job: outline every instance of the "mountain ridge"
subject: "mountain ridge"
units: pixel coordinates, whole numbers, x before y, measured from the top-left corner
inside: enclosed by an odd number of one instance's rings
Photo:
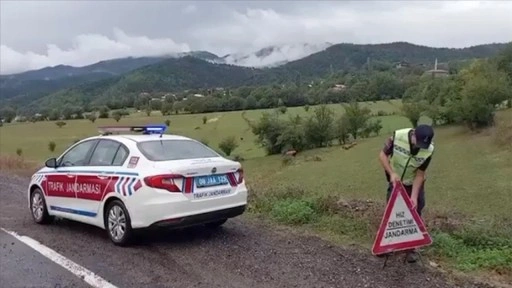
[[[343,43],[332,45],[323,50],[300,59],[288,62],[277,67],[263,68],[244,67],[231,64],[221,64],[213,63],[211,59],[219,56],[205,51],[199,51],[179,57],[158,58],[154,63],[142,66],[125,73],[104,78],[109,80],[100,85],[97,79],[80,83],[78,81],[61,89],[51,91],[43,89],[46,93],[19,93],[6,102],[16,105],[20,103],[33,103],[29,106],[38,106],[56,102],[49,99],[58,99],[60,103],[103,104],[110,99],[116,99],[127,103],[137,94],[143,92],[173,92],[187,89],[221,87],[236,87],[248,85],[264,85],[274,83],[303,82],[324,77],[330,73],[338,71],[357,71],[364,68],[369,58],[376,65],[382,62],[388,65],[402,61],[407,61],[415,65],[432,66],[436,58],[443,62],[489,57],[495,54],[507,45],[502,43],[475,45],[467,48],[435,48],[404,42],[392,42],[388,43],[364,45],[348,43]],[[0,86],[3,95],[5,87]]]

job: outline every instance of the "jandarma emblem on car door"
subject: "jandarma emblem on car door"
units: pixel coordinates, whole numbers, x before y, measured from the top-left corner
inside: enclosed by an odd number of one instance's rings
[[[216,173],[217,169],[216,167],[213,167],[211,171],[211,173]]]

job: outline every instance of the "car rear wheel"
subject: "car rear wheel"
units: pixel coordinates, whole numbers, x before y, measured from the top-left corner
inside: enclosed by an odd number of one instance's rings
[[[125,246],[129,244],[131,239],[132,234],[132,230],[130,217],[126,208],[122,202],[118,200],[113,200],[115,201],[110,202],[106,209],[105,218],[105,226],[109,237],[112,242],[116,245],[121,246]]]
[[[221,226],[225,223],[226,223],[228,219],[222,219],[220,220],[215,221],[213,222],[207,223],[204,225],[208,228],[216,228]]]
[[[42,192],[39,188],[37,188],[31,193],[30,202],[31,214],[35,222],[39,224],[46,224],[50,223],[53,219],[54,218],[49,215],[47,208],[43,193]]]

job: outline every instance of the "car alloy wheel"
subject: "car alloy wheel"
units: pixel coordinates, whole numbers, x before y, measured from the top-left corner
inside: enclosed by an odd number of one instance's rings
[[[54,217],[51,217],[48,213],[46,206],[45,200],[43,194],[39,188],[36,188],[31,194],[30,200],[30,204],[31,214],[35,222],[39,224],[45,224],[49,223],[52,219]]]
[[[119,200],[115,200],[108,205],[105,222],[106,229],[112,242],[117,245],[123,245],[128,244],[131,236],[131,226],[129,214],[123,204]]]
[[[123,211],[119,206],[115,205],[110,209],[108,219],[108,226],[111,236],[114,240],[119,241],[124,237],[126,230],[126,217]]]

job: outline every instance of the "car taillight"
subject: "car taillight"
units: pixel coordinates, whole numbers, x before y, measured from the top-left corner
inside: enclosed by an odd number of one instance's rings
[[[163,189],[167,190],[171,192],[182,192],[175,182],[175,179],[183,179],[185,178],[181,175],[175,174],[166,174],[162,175],[158,175],[145,177],[144,180],[145,184],[150,187],[154,188]]]
[[[240,184],[243,182],[244,178],[244,172],[243,168],[239,168],[237,171],[239,176],[238,175],[238,179],[237,183]]]

